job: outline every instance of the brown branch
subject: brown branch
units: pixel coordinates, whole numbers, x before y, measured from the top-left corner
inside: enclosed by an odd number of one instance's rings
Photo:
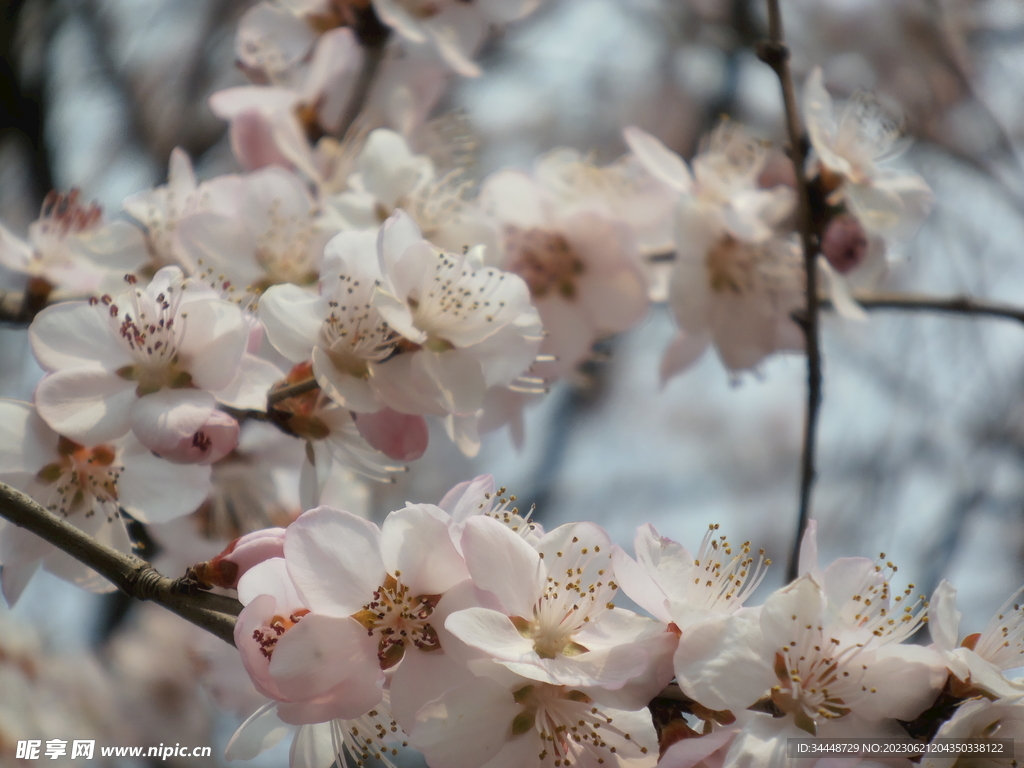
[[[194,585],[182,580],[173,580],[160,574],[146,560],[120,552],[98,542],[77,528],[41,506],[25,494],[0,482],[0,517],[41,537],[94,570],[131,597],[154,602],[233,645],[236,616],[241,609],[240,603],[232,598],[196,590]]]
[[[311,378],[295,384],[277,388],[269,392],[267,398],[268,410],[277,403],[289,398],[312,392],[319,386],[315,378]]]
[[[806,311],[803,317],[802,327],[806,340],[808,364],[808,386],[801,469],[799,515],[796,536],[787,570],[788,579],[796,578],[799,545],[811,513],[811,493],[816,476],[815,463],[815,451],[817,423],[822,397],[822,363],[820,347],[819,316],[820,303],[817,291],[817,261],[818,247],[812,225],[812,213],[809,189],[805,170],[806,150],[796,100],[795,89],[789,64],[789,49],[785,46],[779,0],[767,0],[769,39],[758,47],[758,56],[774,70],[780,82],[784,102],[791,157],[793,163],[799,202],[798,224],[803,250],[806,280]]]
[[[853,293],[854,300],[866,310],[892,310],[945,313],[962,315],[995,317],[1013,320],[1024,323],[1024,307],[1005,304],[963,295],[944,297],[916,294],[907,294],[895,292],[870,292],[862,291]],[[821,307],[833,308],[831,302],[826,298],[821,298]]]

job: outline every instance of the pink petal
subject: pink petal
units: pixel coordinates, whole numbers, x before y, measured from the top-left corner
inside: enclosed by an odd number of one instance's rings
[[[375,525],[348,512],[322,506],[304,513],[287,530],[285,549],[289,572],[304,599],[312,610],[330,616],[346,617],[355,613],[369,603],[375,590],[383,583],[386,572],[380,553],[380,531]]]
[[[139,399],[132,408],[131,417],[132,430],[141,443],[161,457],[177,463],[212,464],[225,456],[237,447],[240,429],[237,421],[227,414],[217,409],[215,400],[210,393],[199,390],[178,390],[164,389]]]
[[[385,408],[375,413],[353,413],[353,419],[358,430],[371,446],[382,452],[390,458],[405,462],[414,460],[422,456],[427,446],[429,434],[426,422],[423,416],[404,414]]]
[[[384,676],[377,661],[377,639],[352,618],[335,618],[311,613],[306,615],[280,638],[273,652],[269,670],[282,693],[290,700],[316,699],[330,692],[336,700],[335,717],[348,719],[361,716],[380,701]]]

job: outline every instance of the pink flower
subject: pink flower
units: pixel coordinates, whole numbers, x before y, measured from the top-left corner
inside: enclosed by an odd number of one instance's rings
[[[440,606],[447,591],[469,579],[464,561],[450,539],[444,512],[429,505],[411,505],[390,514],[380,528],[347,512],[321,507],[307,512],[288,527],[285,539],[285,557],[289,574],[304,605],[316,614],[357,622],[368,640],[351,663],[379,671],[389,669],[398,722],[408,722],[423,701],[440,694],[435,686],[457,683],[458,665],[443,652],[440,632],[434,627],[435,613],[442,622],[447,614]]]
[[[238,585],[239,600],[246,606],[239,616],[235,631],[235,642],[257,691],[278,701],[277,713],[286,723],[299,724],[359,717],[381,701],[384,676],[378,666],[364,663],[364,658],[375,651],[375,640],[352,618],[326,615],[313,611],[298,593],[289,576],[283,558],[272,558],[256,565],[243,576]]]
[[[210,560],[193,566],[190,570],[197,580],[206,585],[227,588],[237,588],[240,578],[249,570],[256,565],[272,558],[284,558],[284,528],[268,528],[248,533],[231,541],[223,551]]]

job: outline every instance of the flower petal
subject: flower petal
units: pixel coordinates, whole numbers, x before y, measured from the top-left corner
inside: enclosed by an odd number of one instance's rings
[[[285,542],[285,553],[289,571],[300,593],[312,610],[330,616],[345,617],[354,614],[366,605],[383,582],[386,572],[380,553],[381,532],[375,525],[348,512],[322,506],[304,513],[288,527]]]
[[[39,414],[50,427],[60,434],[85,445],[96,445],[119,437],[129,432],[131,408],[137,400],[135,383],[122,378],[111,371],[97,367],[77,367],[55,371],[45,376],[36,387],[35,402]]]

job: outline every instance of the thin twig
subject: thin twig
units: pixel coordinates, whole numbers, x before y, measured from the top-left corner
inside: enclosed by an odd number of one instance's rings
[[[308,393],[318,388],[318,384],[315,378],[311,378],[295,384],[277,388],[269,392],[267,398],[268,408],[286,399]]]
[[[811,494],[816,475],[815,464],[815,451],[817,423],[822,397],[822,364],[819,336],[819,299],[817,291],[817,243],[812,229],[810,196],[805,169],[805,145],[796,100],[795,89],[789,64],[789,49],[785,46],[779,0],[767,0],[769,39],[758,48],[758,56],[774,70],[780,82],[784,103],[787,127],[799,201],[798,222],[803,249],[806,279],[806,310],[802,325],[806,340],[808,367],[808,387],[801,470],[799,514],[796,536],[787,572],[790,581],[796,577],[798,548],[811,513]]]
[[[190,589],[188,583],[163,576],[148,563],[140,558],[120,552],[98,542],[77,528],[41,506],[25,494],[0,482],[0,517],[39,536],[94,570],[127,594],[140,600],[150,600],[232,644],[236,617],[241,608],[240,603],[232,598]]]
[[[1024,307],[1001,303],[964,295],[941,297],[918,294],[907,294],[895,292],[869,292],[863,291],[853,293],[854,300],[866,310],[883,310],[887,309],[904,311],[935,312],[976,316],[1000,317],[1024,323]],[[820,306],[831,308],[831,302],[822,297]]]

